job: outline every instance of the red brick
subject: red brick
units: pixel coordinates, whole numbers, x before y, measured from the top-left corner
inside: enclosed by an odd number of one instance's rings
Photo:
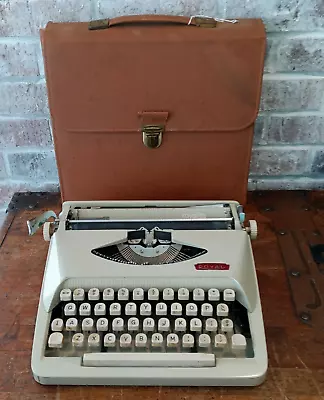
[[[5,165],[4,156],[1,152],[0,155],[0,179],[6,178],[8,176],[8,172],[6,167]],[[0,141],[1,143],[1,138]]]
[[[0,120],[0,146],[5,148],[27,146],[36,146],[43,147],[52,146],[52,140],[50,131],[49,122],[47,119],[9,119],[5,120]]]

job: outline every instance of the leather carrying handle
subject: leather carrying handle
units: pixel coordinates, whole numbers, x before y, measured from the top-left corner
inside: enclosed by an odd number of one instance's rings
[[[127,24],[168,24],[175,24],[188,25],[201,26],[216,27],[216,19],[209,17],[189,17],[183,16],[161,15],[125,15],[127,16],[114,17],[116,18],[93,21],[89,23],[89,30],[106,29],[115,26]]]
[[[166,23],[181,24],[188,25],[190,18],[183,16],[161,15],[132,15],[128,16],[122,16],[110,19],[109,25],[110,27],[122,24],[135,24],[139,23],[143,24],[148,23]],[[195,23],[194,21],[190,22],[194,25]]]

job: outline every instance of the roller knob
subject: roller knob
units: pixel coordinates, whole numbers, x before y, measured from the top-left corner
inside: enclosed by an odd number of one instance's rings
[[[51,223],[49,222],[45,222],[43,225],[43,237],[45,241],[50,241],[51,237]]]
[[[251,240],[255,240],[257,237],[258,232],[257,223],[255,220],[249,220],[249,233]]]

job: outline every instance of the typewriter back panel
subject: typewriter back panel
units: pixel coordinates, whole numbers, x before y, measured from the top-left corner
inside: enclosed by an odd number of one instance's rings
[[[125,23],[100,30],[88,30],[88,23],[50,23],[42,33],[42,41],[56,154],[63,200],[132,200],[207,199],[224,198],[245,202],[254,124],[259,106],[265,44],[264,26],[260,20],[252,19],[231,23],[218,23],[215,28],[206,28],[175,23]]]

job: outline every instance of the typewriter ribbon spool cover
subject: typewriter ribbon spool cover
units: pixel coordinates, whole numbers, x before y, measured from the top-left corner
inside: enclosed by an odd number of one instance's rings
[[[242,19],[235,23],[202,21],[183,17],[159,16],[130,16],[91,23],[49,23],[41,33],[54,142],[63,201],[82,200],[190,200],[229,199],[245,204],[254,125],[259,107],[265,48],[265,29],[260,19]]]

